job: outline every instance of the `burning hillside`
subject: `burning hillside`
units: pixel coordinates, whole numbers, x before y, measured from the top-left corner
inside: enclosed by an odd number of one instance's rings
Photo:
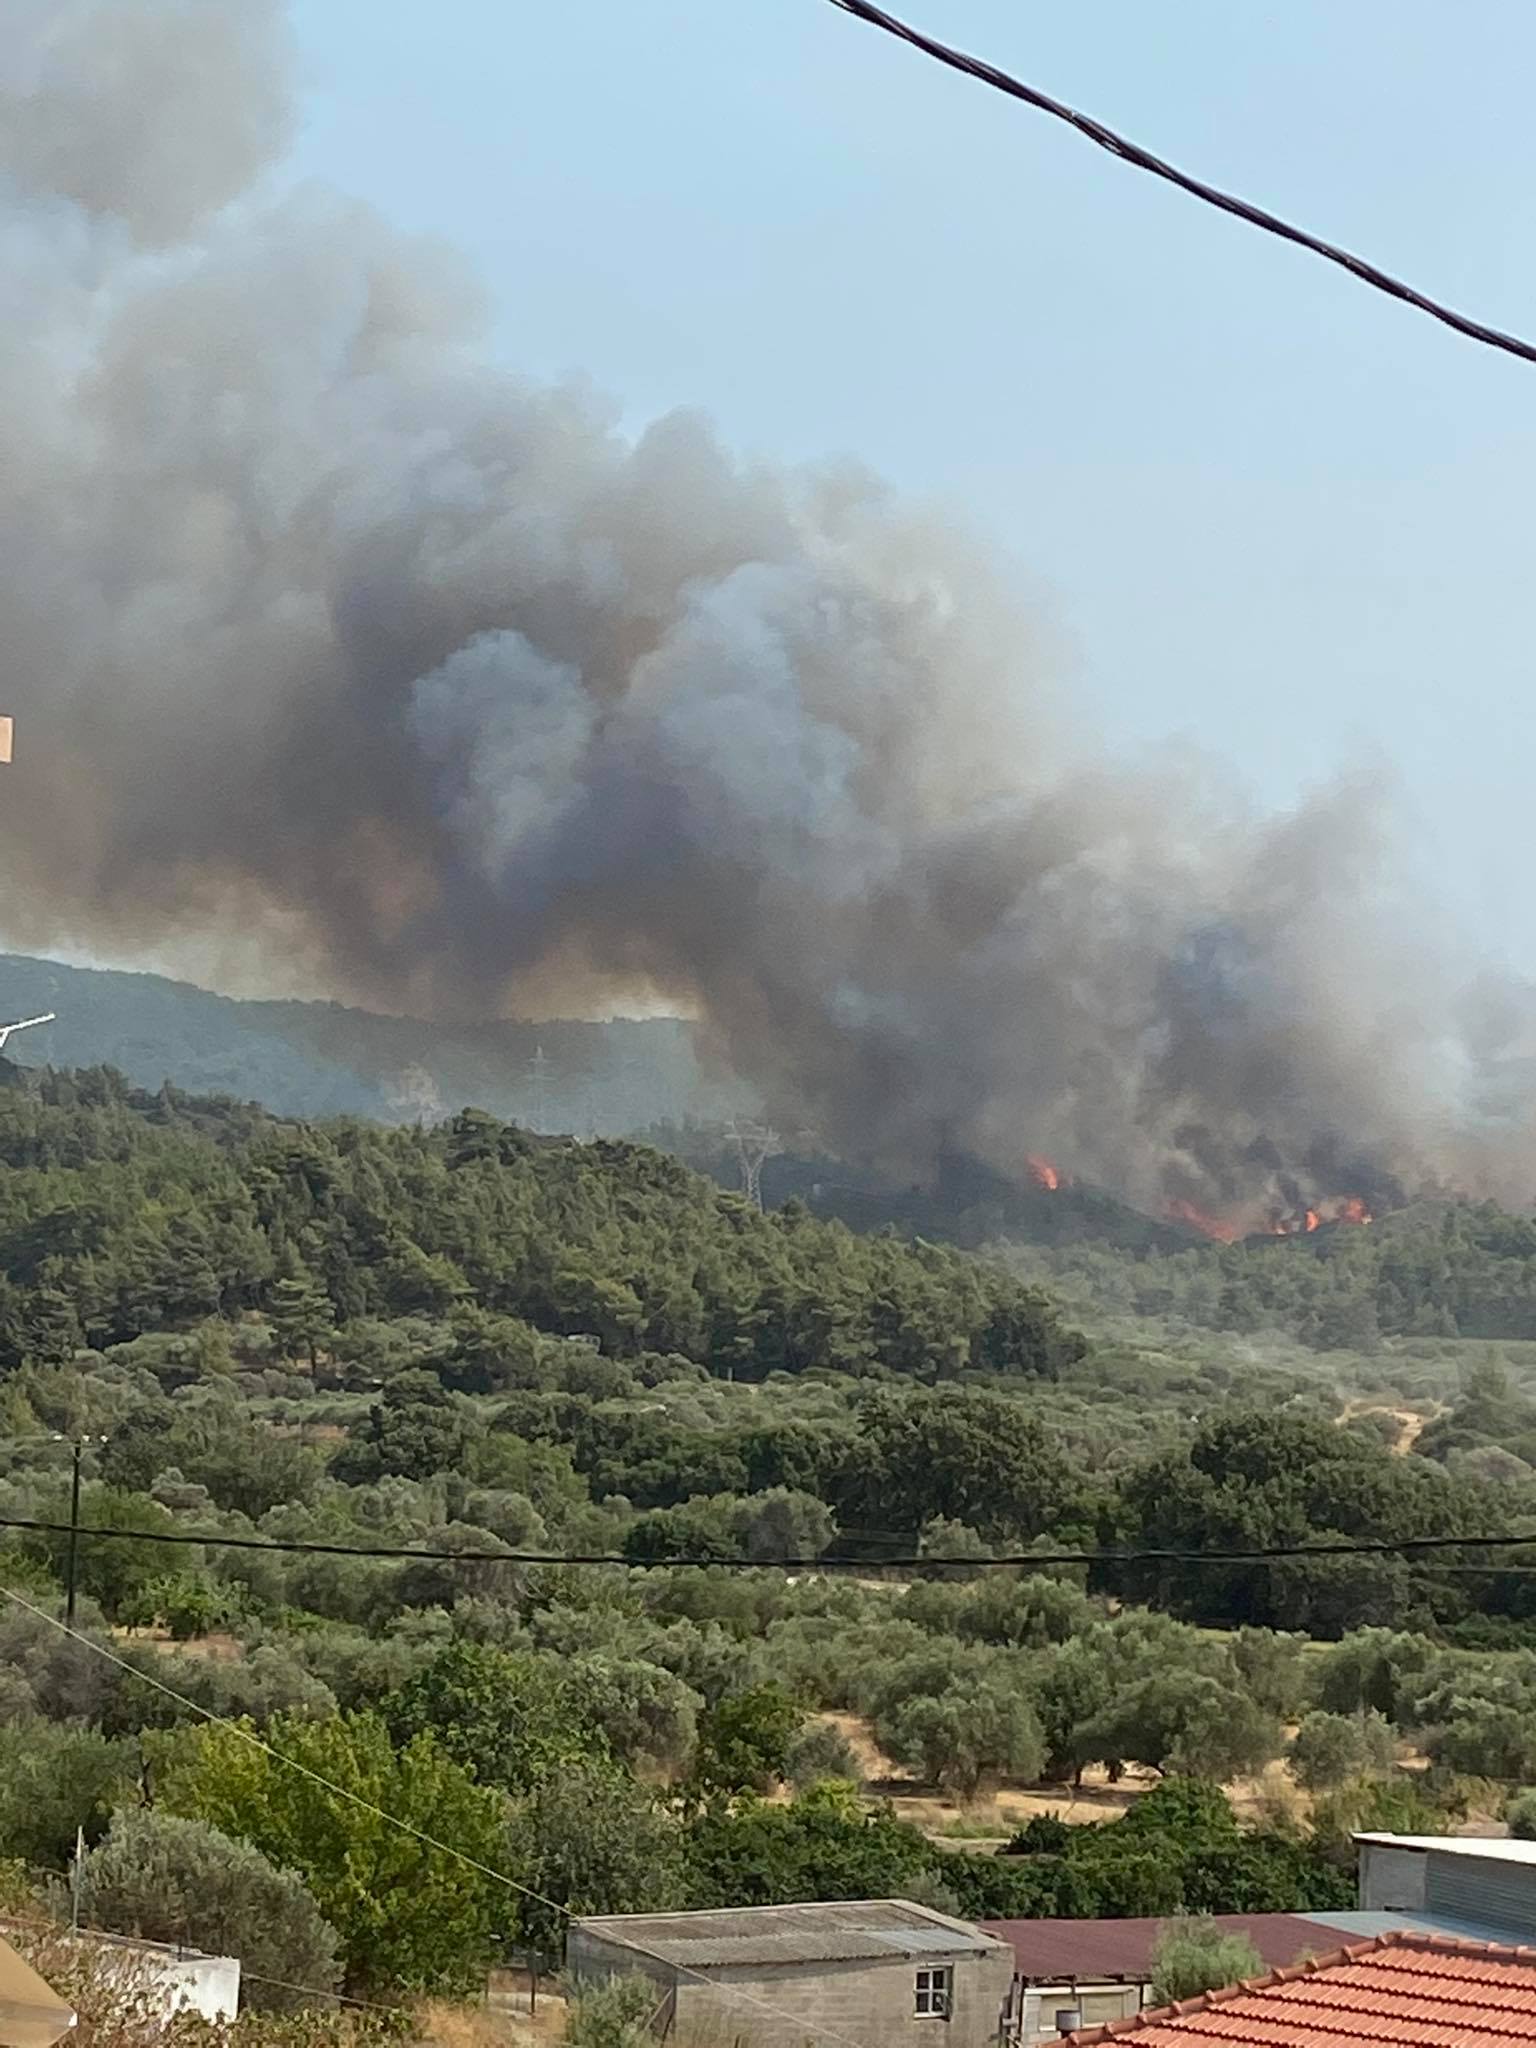
[[[1251,1211],[1225,1214],[1212,1214],[1187,1201],[1171,1200],[1166,1212],[1170,1220],[1184,1224],[1201,1235],[1220,1242],[1233,1242],[1251,1236],[1307,1236],[1327,1226],[1363,1226],[1375,1221],[1373,1210],[1358,1195],[1330,1198],[1318,1198],[1316,1204],[1280,1213],[1271,1210],[1259,1215]]]
[[[1227,1211],[1209,1210],[1186,1198],[1170,1197],[1162,1209],[1165,1218],[1216,1242],[1235,1242],[1251,1236],[1307,1236],[1327,1226],[1362,1226],[1375,1221],[1374,1210],[1358,1195],[1316,1196],[1309,1202],[1259,1208],[1251,1204]],[[1038,1154],[1024,1155],[1030,1183],[1039,1190],[1055,1193],[1069,1184],[1068,1177],[1059,1165]]]

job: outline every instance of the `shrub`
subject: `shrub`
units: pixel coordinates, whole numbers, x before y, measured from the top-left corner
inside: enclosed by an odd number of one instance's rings
[[[1213,1919],[1171,1921],[1163,1928],[1153,1949],[1151,1994],[1154,2005],[1164,2005],[1262,1975],[1265,1966],[1259,1953],[1247,1936],[1225,1934]]]
[[[642,1976],[621,1977],[577,1991],[571,1999],[564,2038],[568,2048],[653,2048],[657,2037],[653,2024],[662,1998],[655,1983]]]
[[[1298,1782],[1310,1790],[1330,1789],[1357,1778],[1389,1770],[1396,1754],[1392,1727],[1374,1709],[1358,1715],[1341,1715],[1318,1710],[1306,1715],[1289,1747],[1289,1763]]]
[[[190,1945],[211,1953],[241,1957],[243,2004],[255,2009],[282,2010],[312,2002],[285,1986],[305,1986],[322,1995],[339,1983],[338,1938],[298,1876],[275,1865],[249,1842],[232,1838],[208,1824],[148,1810],[117,1812],[105,1840],[86,1857],[82,1874],[82,1903],[90,1922],[115,1932]]]
[[[857,1784],[863,1782],[863,1771],[852,1745],[840,1729],[831,1721],[817,1720],[808,1724],[793,1737],[786,1750],[785,1773],[788,1782],[797,1790],[804,1790],[813,1784],[829,1780],[849,1781]]]
[[[1065,1853],[1071,1844],[1073,1831],[1069,1823],[1051,1813],[1039,1813],[1032,1817],[1005,1846],[1002,1854],[1018,1856],[1058,1855]]]

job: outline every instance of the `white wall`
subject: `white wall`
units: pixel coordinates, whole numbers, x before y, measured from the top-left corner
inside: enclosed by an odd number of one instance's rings
[[[1088,2028],[1135,2016],[1147,2002],[1142,1983],[1107,1982],[1097,1983],[1064,1984],[1057,1986],[1030,1986],[1025,1993],[1021,2038],[1024,2048],[1036,2048],[1036,2044],[1058,2042],[1061,2037],[1054,2023],[1057,2012],[1072,2009],[1081,2012],[1081,2027]]]
[[[238,2010],[241,1967],[238,1958],[203,1956],[172,1957],[168,1956],[148,1960],[147,1967],[151,1980],[164,1987],[168,2014],[189,2009],[208,2019],[234,2018]]]
[[[241,1967],[237,1958],[207,1956],[190,1952],[178,1955],[175,1950],[122,1939],[108,1941],[83,1933],[78,1938],[98,1955],[109,1959],[109,1966],[148,1998],[160,2005],[167,2019],[188,2009],[210,2020],[235,2017],[238,2009]]]

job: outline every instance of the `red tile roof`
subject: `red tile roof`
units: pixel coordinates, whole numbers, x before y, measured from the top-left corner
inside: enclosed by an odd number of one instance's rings
[[[1133,2048],[1356,2048],[1363,2042],[1382,2048],[1505,2048],[1536,2042],[1536,1948],[1463,1941],[1444,1936],[1392,1934],[1250,1982],[1072,2035],[1076,2048],[1131,2039]]]
[[[1027,1919],[985,1920],[978,1924],[1013,1947],[1017,1974],[1031,1983],[1047,1984],[1117,1980],[1148,1981],[1152,1975],[1152,1953],[1169,1922],[1165,1916],[1098,1920]],[[1247,1937],[1270,1970],[1297,1963],[1305,1955],[1334,1954],[1340,1944],[1340,1930],[1291,1914],[1216,1915],[1216,1925],[1225,1933]]]

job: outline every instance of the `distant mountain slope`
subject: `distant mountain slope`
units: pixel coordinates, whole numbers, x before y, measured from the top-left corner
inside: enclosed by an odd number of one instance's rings
[[[1102,1189],[1064,1179],[1053,1189],[1032,1181],[1012,1182],[977,1161],[957,1156],[944,1160],[931,1185],[903,1182],[854,1163],[793,1146],[763,1161],[760,1190],[766,1207],[773,1208],[794,1196],[820,1216],[836,1219],[861,1232],[885,1230],[973,1248],[1004,1240],[1043,1246],[1106,1245],[1131,1253],[1178,1252],[1204,1241],[1185,1226],[1156,1220]],[[739,1156],[722,1128],[701,1123],[683,1129],[661,1125],[636,1134],[728,1187],[740,1186]]]
[[[618,1135],[658,1122],[719,1119],[745,1104],[742,1094],[705,1074],[696,1058],[691,1028],[680,1020],[443,1025],[381,1015],[329,1003],[238,1001],[156,975],[78,968],[20,955],[0,954],[0,1009],[6,1017],[56,1010],[58,1022],[12,1040],[6,1053],[21,1065],[114,1066],[139,1087],[155,1089],[166,1079],[189,1091],[260,1100],[277,1114],[307,1117],[352,1113],[388,1122],[431,1120],[471,1103],[499,1117],[549,1131]]]
[[[72,967],[44,959],[0,952],[0,1011],[5,1018],[56,1010],[58,1022],[11,1040],[6,1055],[24,1067],[115,1067],[139,1088],[156,1089],[167,1079],[185,1091],[261,1102],[279,1116],[357,1115],[384,1122],[434,1121],[468,1105],[529,1128],[587,1136],[643,1134],[731,1188],[738,1184],[734,1153],[721,1128],[728,1117],[754,1108],[748,1092],[705,1072],[696,1056],[691,1028],[683,1020],[442,1025],[320,1002],[236,1000],[155,974]],[[809,1150],[766,1161],[763,1194],[770,1208],[797,1194],[819,1215],[835,1216],[862,1232],[893,1226],[899,1233],[974,1245],[1004,1236],[1039,1244],[1108,1242],[1130,1250],[1173,1249],[1190,1242],[1187,1231],[1155,1222],[1100,1190],[1066,1185],[1057,1193],[1009,1182],[969,1161],[951,1161],[932,1188],[909,1186]]]

